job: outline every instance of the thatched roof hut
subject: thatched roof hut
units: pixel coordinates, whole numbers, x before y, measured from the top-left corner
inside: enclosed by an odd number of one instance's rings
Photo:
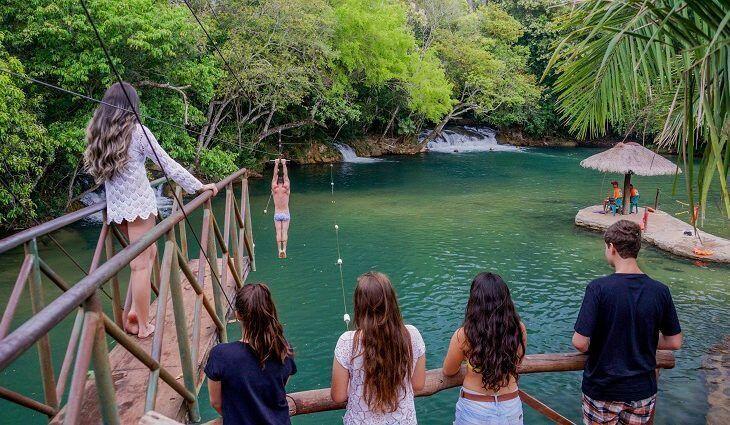
[[[610,149],[592,156],[581,161],[580,165],[585,168],[590,168],[605,172],[625,174],[634,174],[644,176],[669,175],[682,172],[673,162],[635,142],[630,142],[626,143],[619,143]]]
[[[610,149],[587,158],[580,163],[581,167],[595,169],[599,171],[624,174],[623,205],[623,213],[625,213],[629,200],[631,175],[635,174],[643,176],[672,175],[670,174],[681,173],[681,169],[669,160],[635,142],[620,142]]]

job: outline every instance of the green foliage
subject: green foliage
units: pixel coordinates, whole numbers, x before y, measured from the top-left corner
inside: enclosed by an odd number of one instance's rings
[[[571,123],[571,130],[582,137],[604,134],[612,126],[651,128],[662,122],[655,140],[659,145],[675,147],[682,155],[691,215],[696,198],[704,211],[711,182],[716,177],[720,184],[725,213],[730,216],[730,194],[727,186],[730,151],[728,144],[730,113],[730,34],[730,7],[726,1],[661,0],[648,3],[637,0],[617,2],[606,0],[594,0],[580,3],[564,24],[571,31],[560,44],[552,60],[558,76],[556,84],[560,111]],[[701,152],[703,157],[697,180],[692,165],[695,152]]]
[[[487,117],[501,125],[510,125],[527,119],[525,114],[520,115],[518,109],[535,102],[539,96],[540,90],[536,85],[534,76],[525,72],[528,52],[526,48],[515,44],[522,33],[522,27],[518,22],[498,6],[489,4],[457,18],[450,27],[437,30],[434,45],[442,62],[454,89],[452,95],[455,105],[449,115],[454,116],[471,111],[478,116]]]
[[[453,102],[451,98],[452,86],[447,77],[441,63],[434,52],[430,50],[425,52],[423,56],[412,54],[408,63],[408,74],[405,79],[406,89],[409,95],[408,105],[410,109],[422,115],[431,122],[436,122],[450,111]]]
[[[517,9],[490,3],[472,11],[464,0],[418,0],[409,3],[397,0],[225,0],[192,4],[213,41],[208,39],[183,3],[155,0],[88,0],[91,12],[119,72],[139,90],[145,123],[172,156],[204,178],[215,180],[242,166],[256,167],[276,150],[276,135],[285,131],[291,140],[302,141],[360,137],[371,134],[384,137],[411,136],[433,123],[440,124],[462,114],[494,126],[520,125],[538,132],[550,125],[550,110],[535,103],[541,92],[535,82],[534,59],[523,28],[511,14]],[[41,218],[60,214],[89,184],[80,161],[85,148],[84,131],[95,104],[0,72],[0,149],[12,166],[3,168],[3,178],[11,182],[24,210]],[[6,0],[0,6],[0,41],[8,52],[0,51],[0,66],[99,99],[115,79],[78,0]],[[24,226],[17,206],[5,214],[10,198],[0,190],[0,227]]]
[[[0,226],[9,227],[17,223],[23,223],[27,215],[34,216],[36,204],[32,193],[35,188],[35,184],[43,175],[45,169],[54,158],[54,140],[48,136],[43,126],[38,123],[34,114],[29,111],[30,104],[23,91],[23,87],[18,85],[6,74],[0,73],[0,177],[3,183],[0,187]],[[17,59],[7,55],[0,43],[0,67],[17,72],[23,72],[22,66]],[[5,186],[9,185],[9,192]]]

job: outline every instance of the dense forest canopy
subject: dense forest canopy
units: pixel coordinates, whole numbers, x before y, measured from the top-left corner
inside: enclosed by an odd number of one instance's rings
[[[500,128],[515,128],[527,135],[541,138],[568,134],[562,119],[572,119],[552,86],[567,68],[548,65],[555,47],[579,22],[566,19],[575,15],[575,6],[552,0],[272,0],[262,1],[240,0],[88,0],[89,7],[117,68],[141,93],[143,119],[171,155],[204,179],[215,180],[242,166],[258,167],[262,160],[277,154],[279,136],[289,143],[333,143],[334,139],[346,141],[372,136],[416,144],[419,133],[434,139],[447,124],[466,120]],[[81,165],[85,127],[96,105],[81,95],[99,99],[115,79],[78,0],[5,0],[0,6],[0,178],[0,229],[19,228],[71,209],[80,195],[94,187]],[[620,132],[636,130],[628,124],[648,111],[623,108],[603,128]],[[62,92],[29,79],[38,79],[74,93]],[[581,45],[578,39],[570,39],[567,46]]]

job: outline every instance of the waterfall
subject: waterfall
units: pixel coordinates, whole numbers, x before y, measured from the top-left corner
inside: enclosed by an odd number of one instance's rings
[[[174,200],[163,195],[163,184],[161,184],[153,188],[155,195],[158,210],[161,216],[160,218],[166,218],[171,212]],[[106,201],[104,189],[100,189],[97,191],[88,193],[81,197],[80,200],[83,204],[87,206]],[[102,223],[102,212],[98,212],[88,216],[83,220],[89,223]]]
[[[345,144],[336,143],[335,146],[340,153],[342,157],[342,162],[355,163],[368,163],[379,162],[383,161],[382,159],[361,157],[357,156],[357,155],[353,148]]]
[[[429,151],[446,153],[461,152],[507,151],[521,151],[521,148],[509,145],[499,145],[495,137],[496,131],[487,127],[463,126],[465,127],[452,127],[444,129],[440,135],[434,140],[428,143],[426,147]],[[429,134],[425,132],[420,135],[419,139],[422,140]]]

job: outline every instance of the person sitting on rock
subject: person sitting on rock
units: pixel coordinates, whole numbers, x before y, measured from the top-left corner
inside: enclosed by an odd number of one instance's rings
[[[612,187],[612,191],[610,192],[608,197],[604,200],[603,205],[604,213],[612,204],[616,204],[619,199],[622,199],[622,192],[619,186],[618,181],[612,181],[611,183]]]

